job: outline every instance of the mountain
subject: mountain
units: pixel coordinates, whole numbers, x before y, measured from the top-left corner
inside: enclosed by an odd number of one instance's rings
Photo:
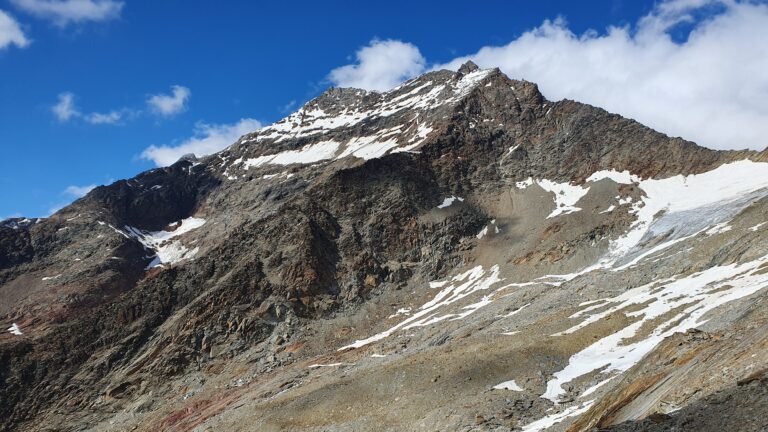
[[[10,431],[129,431],[298,430],[302,431],[605,430],[765,431],[768,414],[768,246],[768,160],[765,152],[711,150],[654,131],[634,121],[573,101],[548,102],[533,84],[467,63],[457,72],[433,71],[384,93],[332,88],[283,120],[244,136],[220,153],[198,159],[193,156],[95,190],[46,219],[16,219],[0,222],[0,324],[9,329],[0,335],[0,429]]]

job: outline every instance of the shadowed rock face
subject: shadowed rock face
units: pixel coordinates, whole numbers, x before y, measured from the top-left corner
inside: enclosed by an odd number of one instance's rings
[[[768,365],[764,347],[763,260],[768,254],[761,224],[767,214],[764,153],[712,151],[653,131],[633,121],[572,101],[548,102],[534,85],[467,63],[458,72],[434,71],[384,93],[332,88],[282,121],[243,137],[226,150],[204,158],[185,157],[177,163],[99,188],[45,220],[14,219],[0,222],[0,325],[19,329],[0,334],[0,430],[456,430],[505,430],[517,427],[586,430],[594,427],[633,430],[674,424],[682,430],[707,430],[684,419],[695,413],[721,410],[719,400],[742,400],[750,407],[715,425],[757,425],[767,410],[751,392],[763,388],[735,384]],[[680,174],[702,202],[679,195],[645,220],[643,210],[657,204],[657,190],[671,190]],[[600,363],[633,342],[643,354],[631,362]],[[598,172],[609,171],[635,175],[630,181]],[[705,330],[688,338],[676,332],[694,328]],[[717,303],[701,320],[695,313]],[[574,371],[581,360],[595,367]],[[629,249],[619,248],[638,232]],[[745,181],[738,171],[755,172]],[[667,179],[660,189],[652,179]]]

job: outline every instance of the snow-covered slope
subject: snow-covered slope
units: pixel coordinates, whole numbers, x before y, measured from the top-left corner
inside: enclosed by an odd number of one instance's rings
[[[227,157],[221,164],[229,180],[235,180],[250,168],[271,165],[279,166],[308,164],[351,157],[367,160],[393,153],[414,151],[428,139],[434,131],[446,123],[454,108],[479,86],[490,85],[493,78],[500,76],[500,71],[467,66],[458,75],[445,71],[435,72],[411,80],[389,91],[383,93],[352,89],[331,89],[318,98],[309,102],[295,113],[252,134],[245,135],[236,143],[241,156],[231,160]]]

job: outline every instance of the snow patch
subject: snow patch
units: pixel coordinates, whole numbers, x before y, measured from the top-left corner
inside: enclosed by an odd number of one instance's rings
[[[489,232],[492,227],[493,229],[493,233],[496,234],[500,233],[500,230],[496,224],[496,219],[492,219],[489,224],[484,227],[476,236],[477,239],[481,239],[486,236]]]
[[[19,327],[16,323],[14,323],[6,330],[9,332],[14,335],[20,336],[23,335],[23,334]]]
[[[548,192],[553,193],[556,207],[547,217],[547,219],[561,215],[573,213],[582,210],[574,205],[589,192],[589,187],[585,187],[569,184],[571,183],[558,183],[545,179],[536,181],[538,185]]]
[[[389,318],[393,318],[400,315],[406,315],[410,314],[411,310],[410,308],[400,308],[393,314],[388,317]]]
[[[709,236],[724,233],[732,230],[732,227],[727,223],[729,222],[723,222],[715,225],[711,228],[706,231],[705,234]]]
[[[245,169],[266,165],[277,165],[308,164],[318,162],[324,160],[333,158],[339,148],[340,143],[333,141],[323,141],[306,146],[297,150],[291,150],[271,155],[266,155],[241,161]]]
[[[610,377],[586,389],[579,397],[582,398],[586,397],[590,395],[596,391],[604,385],[611,381],[614,377]]]
[[[521,181],[516,182],[515,184],[518,189],[525,189],[530,186],[534,184],[533,178],[529,177],[528,179]]]
[[[586,182],[596,182],[605,179],[609,179],[619,184],[630,184],[639,182],[642,180],[637,176],[632,174],[628,171],[624,171],[620,172],[613,170],[604,170],[595,172],[587,178]]]
[[[423,305],[413,315],[387,330],[370,337],[339,348],[339,351],[349,349],[355,349],[386,338],[398,330],[405,330],[417,327],[426,326],[449,319],[463,319],[478,309],[490,303],[490,299],[487,295],[479,302],[462,308],[462,312],[440,314],[439,309],[450,305],[474,293],[487,290],[502,280],[499,278],[500,270],[499,265],[494,265],[488,273],[482,266],[477,266],[452,278],[445,288],[439,291],[434,298]]]
[[[308,366],[308,368],[332,367],[343,366],[354,366],[354,363],[333,363],[329,364],[313,364]]]
[[[436,207],[440,209],[446,208],[450,206],[455,202],[457,201],[462,202],[464,201],[464,198],[459,197],[455,196],[453,196],[445,198],[441,204]]]
[[[575,332],[614,313],[622,313],[627,317],[637,320],[622,329],[597,341],[571,357],[568,366],[556,373],[547,384],[547,391],[541,396],[555,402],[565,393],[562,386],[590,372],[597,371],[603,374],[626,371],[638,362],[665,338],[677,332],[683,332],[707,322],[703,318],[706,313],[726,303],[751,295],[768,286],[768,274],[760,274],[759,269],[768,262],[768,256],[746,263],[715,266],[694,274],[657,281],[627,291],[605,301],[612,306],[600,312],[587,316],[582,322],[556,335],[567,335]],[[601,303],[589,306],[586,310],[573,315],[577,318],[605,305]],[[649,325],[655,326],[637,342],[627,343],[629,339],[636,338],[641,330],[646,330]],[[665,315],[677,309],[678,313],[664,319]],[[653,320],[662,320],[656,324]],[[638,309],[630,312],[624,310]]]
[[[200,250],[197,247],[190,250],[178,240],[173,239],[198,228],[202,226],[206,223],[205,219],[200,218],[190,217],[177,222],[178,226],[174,231],[157,231],[153,232],[141,230],[133,227],[128,226],[124,227],[131,237],[137,240],[141,243],[148,249],[154,251],[155,258],[147,267],[147,269],[160,266],[164,264],[173,264],[192,258]]]
[[[378,135],[370,136],[356,137],[347,142],[345,150],[338,156],[338,159],[349,156],[353,156],[367,160],[381,157],[391,150],[397,147],[397,140],[394,138],[384,140]]]
[[[547,216],[547,219],[561,215],[573,213],[582,210],[574,205],[589,192],[589,188],[568,183],[559,183],[546,179],[535,180],[529,177],[527,180],[515,182],[517,189],[525,189],[535,184],[539,186],[547,192],[554,194],[555,209]]]
[[[493,387],[493,389],[518,391],[520,392],[525,390],[515,382],[515,380],[511,380],[509,381],[503,382]]]
[[[573,417],[581,414],[587,411],[595,401],[589,401],[579,405],[575,405],[564,410],[562,412],[550,415],[528,424],[522,427],[522,432],[537,432],[545,430],[562,421],[570,417]]]
[[[482,239],[488,232],[488,226],[485,226],[476,236],[477,239]]]
[[[614,205],[610,205],[608,208],[598,213],[600,214],[604,214],[609,213],[616,209],[616,206]]]

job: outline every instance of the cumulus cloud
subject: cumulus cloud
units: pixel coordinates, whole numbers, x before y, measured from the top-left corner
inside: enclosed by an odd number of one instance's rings
[[[63,192],[63,194],[76,198],[79,198],[84,196],[93,189],[98,186],[94,184],[89,185],[80,186],[72,185],[67,187]]]
[[[603,35],[593,31],[575,34],[563,19],[547,21],[504,46],[483,47],[475,53],[439,66],[454,69],[470,58],[482,67],[499,67],[511,77],[537,82],[545,96],[553,100],[568,98],[592,104],[637,120],[653,128],[673,136],[681,136],[705,146],[718,149],[765,148],[768,142],[768,47],[768,4],[730,0],[673,0],[660,3],[633,27],[611,27]],[[675,40],[671,34],[682,25],[691,26],[692,30],[684,41]]]
[[[343,66],[332,70],[328,76],[329,80],[336,85],[342,87],[352,87],[378,91],[390,89],[400,83],[421,73],[425,68],[426,60],[415,45],[396,40],[380,40],[374,39],[366,46],[359,49],[356,53],[356,63]]]
[[[187,109],[187,103],[191,95],[191,91],[183,86],[175,85],[171,87],[172,93],[170,94],[160,94],[152,95],[147,99],[147,103],[151,111],[156,114],[167,117],[175,115],[184,111]]]
[[[82,115],[75,105],[74,98],[74,94],[70,92],[65,92],[58,95],[58,101],[51,109],[55,117],[61,122],[66,122],[73,118],[79,117]]]
[[[90,21],[96,22],[101,21],[105,21],[119,18],[124,4],[122,1],[107,0],[11,0],[11,3],[17,8],[38,17],[49,20],[59,26],[65,26],[71,23],[80,23]]]
[[[4,11],[0,10],[0,50],[4,49],[10,45],[14,45],[19,48],[25,47],[30,43],[16,20]]]
[[[184,155],[192,153],[199,157],[220,151],[237,141],[239,137],[262,128],[262,123],[249,117],[232,124],[215,125],[200,123],[196,126],[193,136],[175,145],[151,146],[143,151],[141,158],[153,161],[158,166],[164,166],[171,165]]]

